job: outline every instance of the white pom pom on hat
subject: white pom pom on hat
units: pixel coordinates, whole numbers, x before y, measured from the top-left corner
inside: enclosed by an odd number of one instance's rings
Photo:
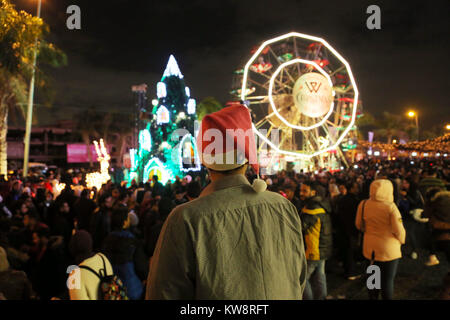
[[[254,180],[252,184],[253,189],[258,193],[263,192],[266,190],[267,186],[266,182],[263,180],[258,178]]]

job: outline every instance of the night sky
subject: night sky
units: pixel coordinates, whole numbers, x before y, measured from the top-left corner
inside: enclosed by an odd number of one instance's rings
[[[66,118],[78,110],[93,107],[100,110],[132,111],[133,99],[130,86],[146,82],[149,87],[149,98],[156,96],[156,84],[161,77],[170,54],[174,54],[193,97],[199,101],[208,96],[213,96],[223,103],[229,99],[233,71],[242,68],[249,57],[252,48],[275,36],[294,31],[322,37],[345,57],[350,64],[359,88],[364,109],[374,114],[386,111],[404,114],[410,107],[419,111],[421,131],[429,126],[450,123],[449,98],[449,0],[419,1],[359,1],[243,0],[218,1],[206,0],[156,0],[43,0],[42,16],[51,28],[51,40],[67,53],[68,67],[49,71],[54,81],[55,97],[51,111],[38,107],[41,122],[51,122],[58,118]],[[82,15],[82,30],[71,31],[66,28],[66,8],[71,4],[80,5]],[[375,3],[381,7],[381,30],[367,30],[366,25],[366,7]],[[37,0],[13,0],[17,7],[35,13]]]

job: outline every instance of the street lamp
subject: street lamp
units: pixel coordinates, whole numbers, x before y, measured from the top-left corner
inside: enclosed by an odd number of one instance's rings
[[[419,141],[419,129],[418,116],[417,112],[413,111],[409,111],[407,115],[409,116],[407,117],[413,118],[413,117],[415,118],[417,133],[417,141]]]
[[[447,129],[445,130],[450,130],[450,124],[447,124],[445,128]]]
[[[30,139],[32,123],[33,104],[34,94],[35,73],[37,54],[37,36],[35,42],[35,49],[33,55],[33,61],[32,76],[30,81],[30,85],[29,92],[27,113],[26,126],[25,136],[24,143],[24,159],[23,176],[27,178],[28,172],[29,153],[30,143]],[[37,13],[37,17],[40,18],[41,12],[41,0],[38,0]]]

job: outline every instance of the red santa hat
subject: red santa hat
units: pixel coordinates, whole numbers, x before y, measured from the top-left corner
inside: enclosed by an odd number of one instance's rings
[[[206,167],[216,171],[226,171],[235,169],[247,163],[249,163],[258,175],[253,184],[255,191],[262,192],[267,188],[265,182],[259,179],[259,165],[257,159],[256,143],[252,127],[252,122],[249,110],[243,105],[234,103],[230,106],[224,108],[217,112],[209,114],[203,118],[197,138],[197,145],[201,162]]]

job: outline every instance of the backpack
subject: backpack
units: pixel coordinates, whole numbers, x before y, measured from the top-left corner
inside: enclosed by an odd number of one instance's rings
[[[102,254],[98,254],[101,258],[103,262],[103,269],[100,269],[98,273],[91,268],[86,266],[80,266],[80,268],[88,270],[96,275],[100,279],[99,290],[98,297],[99,295],[99,300],[129,300],[127,295],[126,288],[120,278],[113,274],[111,275],[107,275],[105,261]]]

